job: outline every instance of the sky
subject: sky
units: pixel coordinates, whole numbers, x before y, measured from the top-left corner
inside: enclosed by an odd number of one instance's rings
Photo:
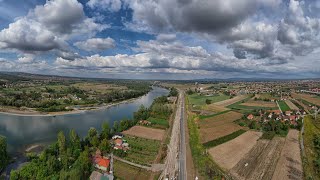
[[[199,79],[206,78],[210,79],[239,78],[278,78],[282,79],[299,78],[320,78],[320,1],[314,0],[305,1],[289,0],[137,0],[0,0],[0,71],[12,71],[43,74],[85,77],[137,79]]]

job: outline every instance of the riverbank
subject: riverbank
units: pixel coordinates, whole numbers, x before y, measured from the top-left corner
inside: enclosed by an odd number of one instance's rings
[[[0,109],[0,114],[3,114],[17,116],[35,116],[39,117],[54,116],[66,115],[73,114],[79,114],[84,113],[90,111],[95,111],[100,110],[107,109],[113,106],[116,106],[122,104],[126,104],[131,102],[137,99],[142,97],[141,95],[140,97],[128,99],[129,100],[125,100],[118,102],[110,103],[106,105],[99,106],[99,105],[90,106],[86,106],[78,108],[74,108],[73,110],[69,111],[49,112],[44,112],[36,111],[30,108],[21,110],[14,107],[5,107],[1,106]]]

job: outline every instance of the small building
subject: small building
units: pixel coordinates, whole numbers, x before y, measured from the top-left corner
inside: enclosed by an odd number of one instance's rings
[[[121,133],[115,133],[113,137],[112,136],[113,141],[115,139],[121,139],[125,136]]]
[[[292,113],[292,111],[285,111],[285,115],[288,116],[290,116]]]
[[[247,117],[247,119],[252,120],[254,118],[253,114],[249,114]]]
[[[150,121],[144,120],[140,120],[139,123],[140,125],[144,125],[148,126],[152,124]]]
[[[103,175],[99,172],[95,171],[94,170],[91,174],[89,179],[92,180],[101,180],[101,179]]]
[[[94,157],[93,158],[93,162],[95,167],[103,171],[107,171],[110,163],[110,159],[103,156],[102,155],[100,150],[98,149],[96,152]]]

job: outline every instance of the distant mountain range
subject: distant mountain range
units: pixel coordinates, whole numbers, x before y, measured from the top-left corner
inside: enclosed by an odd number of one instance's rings
[[[76,77],[64,76],[52,75],[36,74],[21,72],[0,72],[0,79],[13,80],[28,80],[32,79],[37,80],[115,80],[117,79],[103,78],[94,78]],[[174,80],[156,79],[152,79],[152,81],[158,81],[179,82],[201,82],[205,83],[212,82],[253,82],[274,81],[281,81],[300,80],[320,80],[320,78],[316,78],[302,79],[304,78],[298,79],[284,79],[264,78],[229,78],[225,79],[217,78],[218,79],[212,78],[207,78],[203,79],[183,80]],[[148,80],[146,79],[140,79],[143,80]],[[125,80],[129,80],[131,79],[127,79]]]

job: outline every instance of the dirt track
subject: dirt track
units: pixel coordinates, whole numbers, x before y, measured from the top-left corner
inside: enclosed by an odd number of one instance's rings
[[[277,179],[286,180],[298,180],[303,179],[303,175],[301,157],[299,143],[299,131],[295,130],[290,130],[286,138],[285,144],[283,150],[282,148],[281,156],[277,164],[276,169],[273,175],[273,180],[279,180]]]
[[[135,136],[148,139],[158,140],[162,140],[164,136],[165,130],[150,128],[142,126],[135,126],[125,131],[124,130],[123,134],[132,135],[130,136]]]
[[[255,146],[232,168],[230,172],[232,176],[236,179],[243,180],[255,180],[259,179],[268,180],[272,179],[272,177],[282,150],[285,140],[284,138],[276,137],[271,141],[267,140],[259,140]]]
[[[209,154],[213,157],[214,161],[218,163],[219,166],[226,170],[229,170],[237,164],[240,160],[243,157],[250,151],[257,142],[257,140],[261,137],[262,133],[260,132],[251,131],[247,131],[247,132],[243,134],[232,140],[218,146],[209,149]]]

